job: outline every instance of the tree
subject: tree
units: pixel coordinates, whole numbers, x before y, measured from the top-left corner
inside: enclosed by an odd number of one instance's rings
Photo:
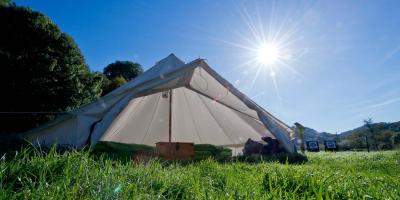
[[[143,73],[143,70],[140,64],[134,62],[128,61],[114,61],[116,62],[110,64],[104,68],[103,73],[108,78],[111,80],[117,77],[122,77],[126,80],[128,81],[134,78]]]
[[[119,87],[123,85],[127,82],[124,77],[120,77],[120,76],[115,78],[111,80],[106,79],[108,80],[104,81],[105,84],[103,86],[103,91],[102,95],[104,95]]]
[[[47,17],[40,13],[25,7],[19,7],[14,4],[9,4],[5,6],[0,6],[0,24],[1,28],[0,35],[0,90],[2,93],[0,108],[0,112],[61,112],[71,110],[79,106],[90,102],[99,97],[101,93],[101,82],[102,78],[97,74],[91,73],[78,47],[70,36],[63,32]],[[29,129],[53,117],[38,115],[21,121],[21,117],[13,118],[5,115],[1,115],[1,120],[3,124],[0,128],[0,132],[17,132]]]
[[[109,80],[105,80],[103,84],[103,91],[102,96],[106,95],[108,93],[124,84],[128,81],[142,74],[143,70],[140,64],[130,61],[116,61],[104,67],[103,73],[106,77]]]
[[[376,134],[375,137],[375,141],[378,147],[378,150],[386,150],[393,149],[395,145],[394,144],[394,137],[396,133],[394,131],[388,130],[383,130],[378,133],[380,134]]]
[[[0,0],[0,6],[9,6],[7,5],[11,4],[11,0]]]
[[[393,135],[393,142],[395,146],[400,146],[400,132],[399,132]]]
[[[373,123],[372,118],[367,118],[369,119],[365,119],[363,120],[365,125],[368,129],[370,133],[371,136],[373,136],[374,131],[373,127]],[[365,138],[368,152],[370,152],[369,140],[368,139],[368,134],[365,134]]]

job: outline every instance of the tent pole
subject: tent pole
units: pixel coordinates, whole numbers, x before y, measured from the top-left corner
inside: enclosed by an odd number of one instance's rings
[[[171,134],[172,118],[172,90],[170,90],[169,106],[169,143],[171,143]]]

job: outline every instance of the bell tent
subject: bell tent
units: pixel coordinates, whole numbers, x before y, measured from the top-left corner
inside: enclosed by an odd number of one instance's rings
[[[35,144],[50,146],[54,144],[68,145],[78,149],[88,145],[94,146],[98,141],[105,141],[129,144],[143,144],[153,146],[158,142],[188,142],[198,144],[209,144],[233,148],[241,148],[248,139],[259,141],[265,136],[277,139],[288,152],[295,152],[294,145],[290,138],[292,131],[288,126],[269,113],[250,99],[217,73],[202,59],[198,59],[186,64],[177,58],[174,54],[170,54],[140,76],[132,80],[103,97],[47,124],[25,134],[24,137]]]

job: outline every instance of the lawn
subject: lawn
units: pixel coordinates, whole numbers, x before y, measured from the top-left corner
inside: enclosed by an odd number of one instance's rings
[[[62,154],[52,151],[46,154],[30,149],[25,149],[16,153],[10,153],[3,156],[0,162],[0,199],[275,199],[380,199],[400,199],[400,151],[372,152],[308,153],[308,162],[301,164],[284,164],[276,162],[268,162],[250,163],[235,161],[220,163],[210,159],[192,163],[167,163],[155,160],[145,164],[141,164],[111,160],[105,157],[98,157],[84,151],[74,151]]]

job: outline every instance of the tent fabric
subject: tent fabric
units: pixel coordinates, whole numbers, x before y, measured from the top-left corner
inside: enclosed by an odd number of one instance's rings
[[[207,81],[210,85],[210,83],[216,83],[211,79],[214,79],[220,84],[219,91],[215,92],[216,88],[218,84],[214,84],[213,87],[209,87],[205,90],[217,101],[222,102],[233,107],[230,108],[237,110],[238,109],[245,113],[246,107],[251,110],[257,111],[258,119],[262,121],[266,128],[273,132],[275,137],[284,145],[285,149],[291,152],[295,151],[293,141],[289,138],[293,135],[293,131],[284,123],[269,113],[250,99],[245,95],[238,90],[231,84],[223,78],[204,62],[199,65],[201,65],[201,69],[204,69],[212,78],[208,77]],[[246,106],[244,106],[239,102],[232,100],[232,96],[239,98]],[[201,75],[203,79],[207,77],[207,73],[202,73]],[[200,89],[196,91],[205,94]],[[252,115],[252,113],[247,112],[247,114]],[[231,91],[232,95],[228,95]],[[245,108],[244,110],[240,108]],[[223,91],[225,91],[225,95]]]
[[[163,98],[161,92],[147,96],[138,98],[131,100],[128,104],[112,123],[100,140],[105,141],[111,141],[123,143],[131,143],[153,145],[157,142],[161,141],[168,142],[168,129],[169,103],[168,99]]]
[[[193,76],[190,82],[190,87],[194,89],[197,92],[208,96],[233,108],[237,109],[237,110],[255,118],[257,118],[257,111],[251,109],[240,99],[231,92],[229,87],[223,85],[211,75],[202,67],[199,67],[194,70]]]
[[[278,139],[288,152],[294,152],[294,146],[290,138],[292,131],[289,127],[259,106],[213,70],[200,58],[186,64],[174,55],[172,54],[159,62],[140,76],[92,103],[84,106],[72,112],[67,116],[24,134],[25,138],[42,145],[64,144],[79,148],[89,144],[93,145],[100,141],[107,141],[131,144],[144,144],[154,146],[158,142],[192,142],[198,144],[210,144],[231,147],[241,147],[249,138],[260,141],[262,137],[267,136]]]
[[[211,99],[184,87],[173,90],[173,102],[172,107],[173,111],[172,124],[173,141],[181,141],[208,144],[222,145],[241,144],[245,142],[249,138],[260,140],[260,135],[267,135],[266,127],[262,128],[256,124],[247,123],[239,113]],[[273,137],[270,133],[269,136]]]
[[[38,128],[22,134],[21,137],[33,142],[35,144],[47,145],[58,144],[64,144],[79,148],[87,145],[87,138],[94,144],[98,141],[90,137],[94,134],[91,128],[99,121],[104,122],[104,118],[114,110],[121,104],[121,101],[131,98],[141,92],[144,94],[154,87],[156,89],[155,85],[162,89],[162,86],[169,82],[174,77],[182,77],[182,74],[192,73],[190,71],[191,67],[195,66],[199,61],[194,61],[185,65],[179,58],[172,54],[160,61],[153,67],[140,76],[130,81],[126,84],[120,87],[94,102],[83,106],[82,107],[71,112],[69,115],[61,117]],[[81,126],[72,129],[72,123],[78,124],[77,118],[80,118],[79,125]],[[85,138],[83,139],[77,140],[77,138]],[[178,69],[183,68],[182,71]],[[180,85],[174,85],[177,87]],[[69,126],[64,124],[70,124]]]

